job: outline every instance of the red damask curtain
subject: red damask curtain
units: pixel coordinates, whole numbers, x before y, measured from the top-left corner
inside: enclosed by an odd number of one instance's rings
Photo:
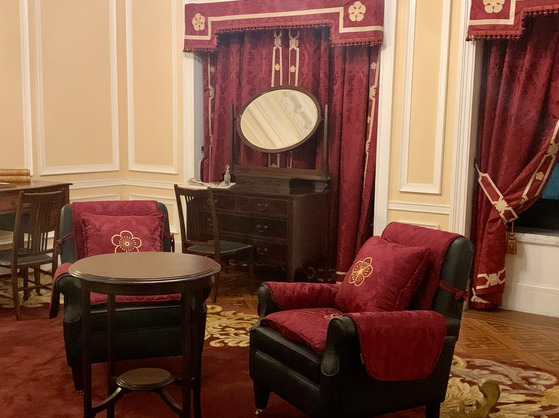
[[[484,50],[485,58],[481,92],[478,140],[478,187],[476,192],[472,236],[476,246],[472,287],[471,307],[485,309],[500,306],[505,283],[505,256],[507,245],[507,225],[513,221],[539,198],[555,164],[558,150],[559,108],[559,15],[542,15],[524,18],[524,32],[518,40],[506,40],[492,39],[486,42]]]
[[[314,94],[323,109],[328,103],[328,149],[332,196],[330,212],[330,234],[329,241],[332,255],[337,257],[337,269],[343,271],[349,268],[357,250],[371,232],[376,141],[378,74],[378,46],[360,45],[331,47],[329,27],[257,30],[219,34],[216,51],[202,53],[204,70],[205,140],[202,175],[204,181],[219,181],[230,158],[231,115],[236,113],[248,100],[269,87],[283,85],[298,86]],[[321,134],[290,153],[293,168],[319,168],[322,155]],[[241,144],[239,163],[267,165],[267,157]]]

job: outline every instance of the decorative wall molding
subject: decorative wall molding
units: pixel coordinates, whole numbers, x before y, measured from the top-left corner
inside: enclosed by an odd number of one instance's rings
[[[70,187],[71,190],[76,190],[97,188],[104,187],[132,186],[166,190],[174,190],[174,182],[154,181],[137,180],[133,179],[118,178],[116,179],[109,179],[86,181],[74,181]]]
[[[43,68],[42,33],[41,0],[37,0],[35,21],[36,21],[37,66],[38,116],[38,130],[37,135],[39,140],[40,172],[41,175],[50,175],[76,173],[115,171],[119,169],[118,93],[117,78],[117,55],[116,22],[116,0],[108,0],[110,7],[110,52],[111,106],[112,142],[112,162],[105,164],[84,165],[50,166],[47,165],[45,149],[44,98]]]
[[[482,47],[481,43],[461,41],[459,47],[457,82],[458,90],[455,119],[456,123],[453,152],[449,226],[450,231],[469,236],[472,207],[472,194],[474,178],[474,160],[476,139],[477,113],[477,93],[478,87],[475,74],[481,74],[481,57]],[[463,0],[462,5],[462,18],[459,39],[465,40],[466,38],[471,0]]]
[[[32,176],[34,171],[33,156],[33,140],[32,121],[31,98],[30,52],[29,25],[29,13],[28,0],[20,0],[20,21],[21,51],[22,77],[23,131],[25,167],[30,170]]]
[[[441,185],[444,143],[448,71],[449,55],[451,11],[451,2],[443,1],[441,32],[441,42],[439,48],[439,68],[436,131],[434,155],[433,180],[432,184],[422,183],[409,183],[408,178],[408,168],[411,127],[411,113],[413,82],[416,6],[417,0],[408,0],[408,21],[406,47],[404,91],[403,104],[404,102],[403,117],[400,176],[400,191],[427,194],[441,194]]]
[[[445,205],[434,205],[418,204],[403,202],[395,202],[391,201],[393,202],[389,202],[388,207],[390,210],[412,212],[426,213],[431,214],[444,215],[448,215],[450,212],[450,207]]]
[[[72,198],[71,201],[72,202],[95,201],[114,201],[121,200],[121,198],[120,194],[104,194],[102,195],[93,195],[85,197],[76,198]]]
[[[413,225],[427,228],[439,230],[440,229],[440,225],[439,224],[425,223],[405,222],[411,225]]]
[[[375,185],[374,208],[374,234],[379,236],[387,225],[390,169],[391,133],[392,117],[392,108],[394,84],[395,36],[396,29],[397,7],[396,2],[390,1],[385,2],[383,43],[380,50],[380,78],[379,85],[383,87],[379,88],[378,129]]]
[[[203,155],[202,151],[204,134],[204,124],[203,83],[202,65],[200,58],[197,54],[190,52],[185,52],[183,58],[183,109],[193,109],[183,114],[183,182],[186,182],[190,178],[200,178],[200,166]]]
[[[172,138],[173,160],[172,165],[141,164],[136,162],[135,153],[135,111],[134,107],[135,99],[134,84],[133,25],[132,8],[133,0],[126,0],[125,6],[126,10],[126,53],[128,117],[128,150],[129,170],[135,171],[170,174],[178,174],[178,145],[179,141],[178,122],[179,115],[178,102],[178,59],[177,55],[180,47],[177,41],[177,2],[171,2],[171,29],[172,35],[169,41],[169,45],[171,56],[172,86]]]

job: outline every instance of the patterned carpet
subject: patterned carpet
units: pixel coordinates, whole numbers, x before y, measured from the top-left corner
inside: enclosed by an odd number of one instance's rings
[[[441,407],[441,417],[464,416],[486,416],[497,418],[549,417],[559,416],[559,380],[556,375],[540,370],[516,367],[490,360],[468,358],[466,354],[458,354],[454,356],[446,398]],[[212,346],[219,347],[225,345],[232,346],[249,347],[248,330],[257,319],[257,315],[227,310],[217,305],[209,305],[206,334],[206,338]],[[498,382],[500,394],[496,410],[486,415],[474,415],[474,409],[482,410],[486,402],[479,386],[488,380]],[[458,411],[465,411],[459,416]]]
[[[24,302],[22,297],[24,293],[20,292],[20,303],[26,307],[39,307],[45,304],[50,304],[51,293],[42,289],[41,290],[38,296],[34,290],[28,300]],[[12,294],[10,278],[8,277],[0,279],[0,308],[13,308]],[[41,284],[48,283],[49,277],[42,277]],[[22,280],[21,277],[19,280],[21,285]]]
[[[491,360],[468,358],[468,353],[457,353],[454,357],[446,398],[441,408],[441,417],[478,417],[487,416],[495,418],[552,417],[559,417],[559,380],[556,374],[541,370],[510,365]],[[248,348],[249,343],[248,331],[257,318],[255,314],[244,312],[242,308],[209,304],[208,309],[206,340],[213,347],[239,347]],[[482,413],[484,408],[488,409],[486,400],[479,386],[488,381],[498,382],[500,394],[485,393],[486,397],[498,396],[498,401],[494,410]],[[34,294],[23,305],[28,308],[43,306],[50,301],[50,294],[44,291],[42,296]],[[0,308],[11,308],[9,281],[1,281],[0,286],[0,294],[8,298],[0,297]],[[417,416],[412,410],[397,415],[404,417]]]

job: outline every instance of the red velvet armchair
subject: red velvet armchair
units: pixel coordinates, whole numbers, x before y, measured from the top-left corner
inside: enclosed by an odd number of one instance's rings
[[[473,255],[473,245],[469,240],[457,234],[393,222],[385,228],[381,237],[373,237],[364,244],[341,285],[334,284],[265,282],[259,289],[259,319],[250,332],[250,375],[253,380],[257,413],[266,408],[270,393],[274,392],[310,416],[325,417],[351,417],[372,416],[425,405],[427,417],[438,417],[441,403],[445,397],[454,349],[459,333],[462,312]]]

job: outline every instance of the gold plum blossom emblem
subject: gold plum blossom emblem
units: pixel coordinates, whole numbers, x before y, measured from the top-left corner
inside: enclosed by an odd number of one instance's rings
[[[485,11],[488,13],[499,13],[503,8],[503,4],[504,4],[506,0],[483,0],[483,3],[485,7]]]
[[[201,13],[196,13],[192,19],[192,24],[193,26],[195,31],[201,31],[205,29],[205,17],[200,14]]]
[[[368,277],[373,273],[372,259],[371,257],[367,257],[362,260],[360,260],[355,263],[348,282],[353,284],[357,287],[361,285],[365,280]]]
[[[127,230],[123,230],[118,234],[113,235],[111,239],[112,244],[115,246],[115,253],[128,252],[139,252],[139,249],[142,245],[142,239],[133,236],[132,232]]]
[[[505,211],[510,210],[510,207],[503,197],[500,197],[498,201],[495,202],[495,207],[498,212],[502,215]]]
[[[364,19],[364,15],[366,11],[366,7],[361,1],[357,1],[352,5],[350,6],[348,10],[349,18],[352,22],[359,22],[363,20]]]

